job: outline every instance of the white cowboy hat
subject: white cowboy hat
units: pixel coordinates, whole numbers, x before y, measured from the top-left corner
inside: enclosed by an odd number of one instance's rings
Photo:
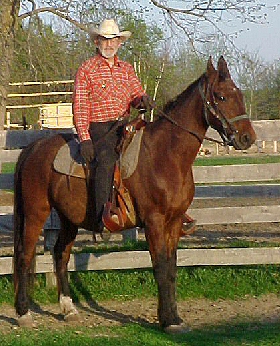
[[[105,19],[100,25],[98,28],[90,28],[89,30],[89,34],[92,40],[94,40],[99,36],[101,36],[109,39],[112,38],[119,37],[123,42],[128,39],[131,35],[131,31],[122,31],[121,33],[117,24],[114,20],[115,19]]]

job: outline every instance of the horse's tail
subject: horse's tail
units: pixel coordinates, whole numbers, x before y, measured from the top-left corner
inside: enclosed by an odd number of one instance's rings
[[[24,244],[25,228],[25,224],[24,201],[22,191],[22,174],[24,167],[25,161],[32,151],[37,142],[37,141],[23,149],[19,156],[15,169],[14,178],[14,284],[15,292],[17,292],[18,280],[18,272],[22,269],[20,268],[24,255]],[[34,267],[31,265],[31,272],[34,272]]]

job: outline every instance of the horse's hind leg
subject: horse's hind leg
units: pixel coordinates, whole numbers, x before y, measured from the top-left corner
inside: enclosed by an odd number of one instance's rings
[[[66,217],[61,216],[61,230],[58,237],[57,241],[54,247],[54,253],[56,273],[57,278],[58,292],[59,301],[61,309],[66,321],[72,321],[79,320],[79,315],[77,310],[71,299],[70,295],[70,291],[68,277],[68,272],[67,268],[70,257],[71,249],[73,245],[78,231],[78,227],[73,224],[65,218]]]
[[[15,239],[14,256],[14,271],[15,293],[15,307],[18,318],[18,324],[21,326],[26,326],[30,327],[34,326],[33,320],[29,310],[29,301],[28,288],[32,283],[31,279],[34,272],[34,260],[36,245],[44,223],[43,221],[31,216],[26,216],[24,222],[24,226],[21,230],[15,227],[14,235]]]

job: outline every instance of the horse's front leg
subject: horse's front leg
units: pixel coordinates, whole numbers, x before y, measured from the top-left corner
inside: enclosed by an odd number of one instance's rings
[[[65,321],[76,321],[80,319],[79,314],[70,296],[70,291],[68,277],[68,264],[70,257],[71,249],[74,243],[76,236],[78,230],[77,227],[69,223],[66,228],[64,224],[63,226],[56,243],[54,249],[54,253],[56,273],[58,290],[58,296],[61,310],[64,315]]]
[[[161,327],[168,332],[182,332],[186,331],[186,327],[178,314],[176,299],[176,287],[177,265],[177,247],[180,235],[181,226],[180,221],[166,226],[164,225],[160,226],[161,222],[154,223],[154,225],[149,225],[146,229],[146,236],[149,246],[153,267],[154,276],[158,287],[158,317]]]

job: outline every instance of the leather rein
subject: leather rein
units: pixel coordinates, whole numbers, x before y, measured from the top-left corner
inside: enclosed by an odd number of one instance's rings
[[[171,117],[162,111],[158,110],[159,115],[165,118],[173,124],[181,129],[186,131],[198,139],[201,145],[204,139],[217,143],[223,146],[228,145],[234,139],[234,134],[238,133],[238,130],[234,127],[233,123],[237,121],[250,118],[247,114],[240,115],[230,119],[227,118],[222,111],[218,108],[218,103],[215,99],[214,93],[211,91],[209,83],[205,94],[203,90],[201,81],[199,81],[199,91],[203,102],[204,112],[204,118],[207,125],[218,131],[221,137],[222,137],[222,141],[206,136],[202,137],[196,133],[190,130],[186,127],[180,124],[175,120]],[[213,126],[209,120],[209,113],[211,113],[215,118],[219,120],[222,125],[223,131],[222,133]],[[210,92],[213,100],[212,103],[207,99],[207,94]],[[226,132],[229,127],[232,133],[229,139],[227,136]]]

